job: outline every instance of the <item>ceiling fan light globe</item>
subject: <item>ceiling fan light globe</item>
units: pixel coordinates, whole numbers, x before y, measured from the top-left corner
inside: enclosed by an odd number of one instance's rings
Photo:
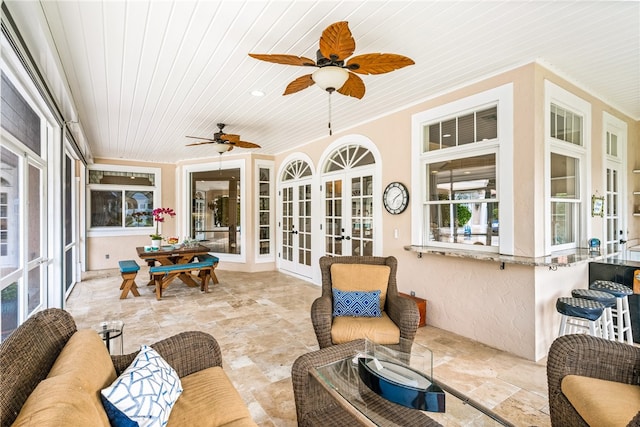
[[[340,89],[346,82],[349,76],[349,72],[344,68],[336,66],[324,66],[312,73],[312,79],[320,88],[326,91],[331,91]]]
[[[215,143],[214,146],[214,150],[220,154],[221,154],[228,151],[229,147],[229,145],[228,144],[220,143]]]

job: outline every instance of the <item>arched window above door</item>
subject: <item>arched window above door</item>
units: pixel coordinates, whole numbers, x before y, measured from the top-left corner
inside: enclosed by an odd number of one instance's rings
[[[311,168],[307,162],[302,160],[294,160],[289,163],[286,167],[282,173],[282,181],[288,181],[297,180],[302,178],[311,176],[312,172]]]
[[[325,163],[323,171],[325,173],[337,171],[363,166],[375,164],[375,159],[372,153],[366,148],[358,144],[349,144],[339,148],[329,157]]]

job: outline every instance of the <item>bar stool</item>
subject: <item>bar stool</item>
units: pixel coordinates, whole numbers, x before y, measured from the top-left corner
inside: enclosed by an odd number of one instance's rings
[[[591,336],[602,337],[602,331],[600,325],[600,319],[603,314],[605,307],[601,302],[579,298],[567,297],[559,297],[556,302],[556,309],[562,315],[560,327],[558,336],[587,331]]]
[[[611,310],[616,319],[615,323],[616,337],[619,342],[625,342],[625,333],[626,335],[626,342],[631,345],[633,345],[633,341],[631,323],[628,299],[628,295],[633,293],[631,289],[619,283],[603,280],[595,280],[590,284],[590,289],[607,292],[616,297],[616,308]]]
[[[599,302],[605,306],[605,309],[600,319],[601,323],[602,337],[611,340],[616,340],[614,326],[612,309],[616,306],[617,301],[615,297],[609,293],[591,289],[574,289],[572,292],[572,297],[585,299]]]

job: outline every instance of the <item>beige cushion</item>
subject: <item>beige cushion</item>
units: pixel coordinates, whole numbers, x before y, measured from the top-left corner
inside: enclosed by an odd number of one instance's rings
[[[79,386],[74,384],[70,375],[61,375],[41,381],[26,401],[12,426],[55,427],[99,426],[109,427],[109,421],[103,409],[96,406],[94,397]]]
[[[332,287],[344,291],[371,291],[380,290],[380,309],[384,310],[390,271],[390,267],[385,265],[351,264],[346,264],[336,263],[331,265],[331,279]]]
[[[575,375],[567,375],[562,379],[561,390],[582,418],[591,426],[624,427],[640,412],[640,386]]]
[[[116,377],[115,370],[108,352],[102,340],[94,330],[82,330],[76,332],[69,340],[56,360],[46,379],[40,382],[23,406],[14,424],[20,426],[100,426],[109,427],[109,422],[100,399],[100,390],[113,382]]]
[[[385,312],[382,312],[382,317],[351,317],[347,316],[341,317],[334,317],[331,329],[331,336],[333,344],[339,344],[349,342],[358,339],[367,338],[379,344],[398,344],[400,339],[400,331],[398,327],[388,316]]]
[[[114,366],[109,353],[103,341],[96,331],[87,329],[75,332],[65,346],[56,360],[47,377],[49,378],[60,375],[71,374],[74,376],[74,381],[78,382],[87,390],[98,392],[103,388],[111,384],[117,377]]]
[[[231,426],[237,427],[250,426],[256,426],[243,400],[224,372],[221,367],[212,367],[181,378],[183,393],[177,401],[171,412],[168,423],[169,426],[181,425],[188,426],[198,425],[204,427]]]

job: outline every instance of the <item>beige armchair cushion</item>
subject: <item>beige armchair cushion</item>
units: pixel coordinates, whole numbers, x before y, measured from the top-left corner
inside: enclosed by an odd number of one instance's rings
[[[331,339],[334,344],[339,344],[349,342],[358,339],[367,338],[379,344],[398,344],[400,341],[400,330],[384,311],[381,317],[352,317],[348,316],[338,317],[334,317],[331,329]]]
[[[172,410],[168,422],[168,426],[175,425],[211,427],[243,427],[256,426],[242,398],[221,367],[216,366],[193,373],[180,379],[184,390]]]
[[[640,410],[640,386],[575,375],[567,375],[562,379],[561,390],[582,418],[591,426],[626,427]]]
[[[344,291],[371,291],[380,290],[380,309],[384,310],[390,271],[390,267],[386,265],[350,264],[335,263],[331,265],[331,279],[332,287]]]

